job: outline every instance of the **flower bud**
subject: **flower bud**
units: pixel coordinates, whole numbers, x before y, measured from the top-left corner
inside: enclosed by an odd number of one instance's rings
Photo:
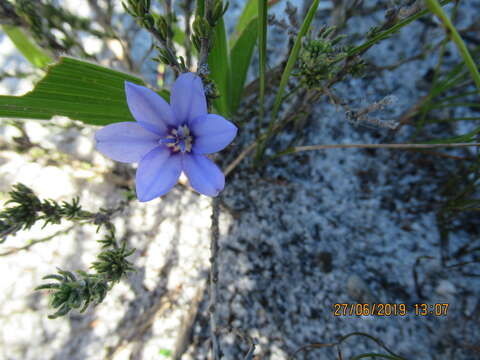
[[[146,11],[144,5],[142,1],[138,1],[136,4],[135,9],[136,7],[136,12],[137,16],[142,17],[146,14]]]
[[[202,38],[206,38],[209,36],[210,28],[210,24],[205,19],[200,17],[196,17],[194,22],[193,23],[193,28],[194,32],[200,39]]]
[[[197,35],[193,34],[191,38],[192,41],[197,51],[200,52],[201,47],[201,43],[199,37]]]

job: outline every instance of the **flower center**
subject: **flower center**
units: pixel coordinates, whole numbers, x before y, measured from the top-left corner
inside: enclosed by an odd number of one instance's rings
[[[159,143],[165,145],[170,148],[173,152],[177,152],[181,151],[183,153],[191,151],[193,138],[192,137],[189,128],[185,125],[183,125],[171,130],[169,135],[159,140]]]

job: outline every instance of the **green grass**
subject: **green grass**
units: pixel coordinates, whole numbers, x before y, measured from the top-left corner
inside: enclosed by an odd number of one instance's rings
[[[468,68],[477,88],[480,90],[480,74],[476,65],[466,45],[458,32],[443,9],[440,4],[437,0],[425,0],[430,11],[436,15],[438,19],[442,22],[446,29],[447,34],[449,35],[457,47],[464,61]]]
[[[267,131],[266,138],[258,145],[255,160],[257,163],[263,155],[267,144],[272,135],[273,128],[287,85],[301,48],[303,38],[307,33],[310,27],[319,4],[321,0],[314,0],[306,15],[295,40],[293,47],[290,53],[284,70],[282,74],[279,86],[276,95]],[[261,112],[260,121],[263,120],[265,82],[265,70],[266,44],[263,43],[264,49],[260,48],[260,92]],[[259,7],[259,17],[263,16],[266,23],[266,14],[260,12],[260,5]],[[260,40],[264,37],[266,43],[266,29],[265,31],[265,35],[261,35]],[[262,57],[262,52],[264,53]]]
[[[34,66],[40,68],[44,68],[55,61],[44,50],[37,46],[35,42],[30,39],[21,28],[7,25],[3,25],[1,28],[14,44],[16,47],[29,62]]]

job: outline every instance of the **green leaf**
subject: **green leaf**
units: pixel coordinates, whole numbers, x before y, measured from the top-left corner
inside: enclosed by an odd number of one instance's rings
[[[33,42],[25,33],[21,28],[7,25],[2,25],[2,29],[14,44],[16,47],[31,64],[36,67],[40,68],[44,68],[51,63],[53,63],[53,59],[44,51]]]
[[[232,79],[231,83],[230,102],[230,108],[233,114],[237,110],[242,96],[247,75],[248,70],[250,65],[257,38],[258,28],[258,21],[255,17],[247,26],[238,40],[235,44],[231,51],[231,68],[232,70],[231,75]]]
[[[58,63],[50,67],[45,77],[35,86],[34,90],[21,97],[9,96],[0,96],[0,117],[43,119],[50,119],[56,115],[65,116],[88,124],[99,125],[106,125],[111,123],[134,120],[128,108],[124,88],[124,82],[129,81],[137,84],[145,85],[139,78],[87,62],[63,56]]]
[[[164,357],[171,357],[173,354],[173,352],[167,349],[160,349],[159,354],[163,356]]]
[[[364,52],[377,43],[383,40],[389,38],[393,34],[398,31],[403,27],[420,18],[424,16],[430,12],[427,10],[423,10],[403,19],[397,23],[386,30],[378,33],[374,37],[360,45],[350,50],[345,57],[350,57]],[[448,4],[454,0],[442,0],[441,3],[442,6]],[[338,60],[339,62],[345,58],[342,58]]]
[[[264,112],[265,83],[266,60],[267,54],[267,17],[268,15],[267,0],[258,0],[257,3],[258,7],[257,7],[259,22],[258,36],[259,52],[259,72],[260,90],[259,99],[260,103],[259,126],[263,122]]]
[[[273,106],[272,113],[267,132],[267,135],[265,139],[257,148],[255,159],[257,163],[263,155],[267,143],[273,132],[273,126],[277,116],[287,84],[294,66],[299,54],[303,38],[307,33],[309,29],[320,2],[320,0],[314,0],[306,15],[296,38],[292,49],[288,58],[287,63],[283,72]],[[261,71],[264,70],[264,64],[261,68]],[[262,54],[262,44],[261,46],[261,50],[260,54]],[[259,0],[259,7],[262,0]],[[267,27],[265,23],[262,27]],[[267,52],[264,48],[263,51]]]
[[[175,24],[172,26],[174,34],[173,37],[173,41],[178,44],[182,46],[184,46],[186,35],[184,31],[179,27]]]
[[[248,0],[237,22],[234,33],[231,40],[231,48],[233,48],[236,42],[245,30],[250,25],[251,21],[258,17],[258,11],[257,0]],[[280,2],[273,2],[267,5],[269,7],[279,3]]]
[[[303,37],[305,36],[309,29],[320,2],[320,0],[314,0],[310,8],[307,13],[295,40],[293,47],[291,51],[281,78],[280,84],[276,96],[272,112],[272,116],[270,124],[270,128],[272,127],[279,110],[283,96],[285,90],[292,71],[299,54],[302,42]]]
[[[219,91],[221,96],[213,101],[213,104],[215,108],[220,115],[227,116],[231,113],[228,105],[230,72],[229,55],[229,51],[226,32],[223,18],[221,18],[215,26],[214,33],[213,48],[209,55],[208,61],[210,72],[210,77],[215,83]]]
[[[480,74],[476,65],[466,45],[460,35],[443,9],[440,4],[437,0],[425,0],[428,8],[434,13],[437,17],[443,24],[448,34],[451,38],[457,47],[464,61],[467,66],[474,81],[479,91],[480,89]]]
[[[477,128],[465,134],[458,136],[448,138],[444,139],[436,139],[428,141],[424,141],[421,143],[430,144],[442,144],[459,143],[463,143],[472,142],[477,140],[477,136],[480,132],[480,127],[477,127]]]
[[[196,8],[196,16],[200,17],[204,17],[205,4],[205,0],[197,0],[196,3],[197,3]]]
[[[244,31],[253,19],[257,17],[258,12],[257,7],[257,0],[249,0],[245,6],[240,16],[235,28],[235,33],[237,37]]]

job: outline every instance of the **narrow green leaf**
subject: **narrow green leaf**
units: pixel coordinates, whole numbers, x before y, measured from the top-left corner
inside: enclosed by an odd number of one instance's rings
[[[433,119],[426,119],[426,122],[429,123],[444,123],[448,122],[467,121],[479,121],[480,119],[480,117],[456,117],[454,118]]]
[[[253,20],[258,17],[258,9],[257,0],[248,0],[237,22],[233,36],[232,36],[230,45],[232,49],[236,42],[251,22]],[[272,2],[267,6],[270,7],[280,2]]]
[[[259,56],[259,70],[260,92],[259,97],[260,105],[260,109],[258,123],[260,125],[262,124],[264,116],[265,88],[266,56],[267,58],[267,19],[268,13],[267,0],[258,0],[257,4],[258,6],[257,10],[258,12],[259,25],[258,32]]]
[[[161,349],[159,352],[159,354],[165,357],[170,357],[172,356],[173,352],[167,349]]]
[[[477,91],[469,91],[455,95],[447,97],[441,99],[442,102],[450,101],[465,97],[473,95],[480,95],[480,90],[475,90]]]
[[[435,14],[445,27],[447,32],[457,47],[466,64],[477,87],[480,91],[480,74],[476,65],[468,49],[463,40],[445,12],[437,0],[425,0],[429,9]]]
[[[262,156],[268,141],[272,134],[273,127],[279,110],[287,84],[294,66],[299,54],[303,38],[307,33],[309,29],[320,2],[320,0],[314,0],[306,15],[304,20],[298,33],[291,51],[281,78],[278,90],[276,95],[268,128],[266,138],[257,148],[255,159],[257,163]]]
[[[141,80],[133,76],[96,65],[88,62],[66,57],[62,57],[58,63],[50,67],[46,75],[36,86],[34,90],[22,96],[0,96],[0,117],[43,119],[50,119],[56,115],[64,116],[90,124],[99,125],[106,125],[111,123],[134,120],[130,113],[126,100],[123,82],[128,81],[139,84],[144,85]]]
[[[230,69],[229,58],[229,51],[226,31],[223,19],[222,17],[217,23],[214,30],[213,48],[209,55],[208,61],[210,72],[210,77],[215,83],[220,93],[220,97],[214,100],[213,104],[215,108],[220,115],[227,116],[231,113],[228,105],[229,93]]]
[[[32,41],[21,28],[7,25],[2,25],[2,29],[26,59],[34,66],[40,68],[44,68],[48,65],[53,62],[52,58]]]
[[[384,31],[379,33],[369,40],[358,46],[350,50],[345,57],[350,57],[362,53],[380,41],[390,37],[393,34],[398,31],[403,27],[420,18],[424,16],[430,12],[427,10],[422,10],[400,21],[388,29]],[[454,0],[442,0],[441,3],[442,6],[448,4]],[[338,60],[339,61],[343,60],[343,58]]]
[[[257,0],[248,0],[239,18],[235,28],[235,34],[238,36],[243,33],[243,32],[254,18],[256,18],[258,13],[257,6]]]
[[[182,46],[184,45],[185,41],[186,34],[185,33],[182,29],[175,24],[174,23],[172,27],[173,29],[174,34],[173,37],[173,41],[178,44]]]
[[[429,141],[424,141],[421,143],[432,144],[444,144],[457,143],[461,143],[472,142],[477,140],[477,136],[480,132],[480,127],[477,127],[477,128],[468,133],[458,136],[448,138],[444,139],[436,139]]]
[[[204,17],[205,11],[205,0],[197,0],[196,11],[196,16],[200,17]]]
[[[277,116],[286,87],[300,50],[303,38],[307,33],[309,29],[320,2],[320,0],[314,0],[309,10],[308,11],[295,40],[294,44],[289,56],[288,60],[282,75],[278,91],[275,100],[272,112],[272,115],[270,123],[270,131]]]
[[[449,90],[460,82],[463,81],[468,73],[465,69],[465,65],[463,62],[458,64],[444,77],[437,82],[434,87],[431,91],[431,97],[432,99]]]
[[[241,100],[248,71],[251,61],[257,38],[258,28],[258,21],[256,17],[247,26],[238,40],[235,44],[231,51],[231,70],[232,68],[231,77],[232,75],[230,98],[230,108],[233,114],[237,109]]]
[[[444,103],[440,103],[434,104],[429,108],[434,109],[436,109],[454,107],[465,107],[476,108],[480,108],[480,103],[472,102],[448,102]]]

